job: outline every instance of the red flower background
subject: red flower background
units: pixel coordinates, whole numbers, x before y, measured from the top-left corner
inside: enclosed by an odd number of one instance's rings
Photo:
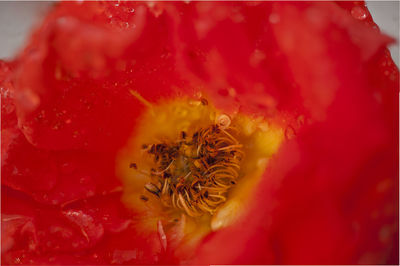
[[[399,74],[385,46],[394,40],[379,32],[363,2],[298,2],[229,2],[83,3],[63,2],[55,6],[32,36],[25,48],[13,62],[1,62],[0,77],[1,88],[2,222],[2,263],[45,264],[176,263],[181,262],[169,247],[163,249],[158,234],[145,235],[130,224],[137,218],[121,204],[121,184],[115,173],[115,155],[135,129],[136,120],[145,109],[128,91],[134,89],[149,101],[195,94],[200,89],[208,93],[217,107],[228,112],[238,108],[243,113],[288,118],[280,122],[286,127],[287,139],[273,158],[257,187],[245,218],[230,227],[211,233],[199,243],[194,258],[184,263],[267,264],[306,264],[399,263],[398,213],[398,160],[398,92]]]

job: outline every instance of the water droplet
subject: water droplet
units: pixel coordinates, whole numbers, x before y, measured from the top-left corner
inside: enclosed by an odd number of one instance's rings
[[[73,121],[70,119],[69,119],[65,120],[66,125],[67,124],[69,124]]]
[[[371,28],[376,32],[380,32],[380,30],[378,26],[377,25],[373,25]]]
[[[264,52],[260,50],[257,49],[256,48],[250,56],[249,59],[249,64],[253,67],[258,67],[263,60],[266,59],[266,56]]]
[[[269,17],[269,22],[273,24],[275,24],[279,22],[280,21],[280,17],[279,15],[275,13],[271,13]]]
[[[77,168],[76,164],[69,162],[64,162],[59,165],[61,173],[66,175],[71,174],[77,169]]]
[[[128,12],[129,11],[131,13],[135,12],[135,9],[133,8],[129,8]]]
[[[60,125],[57,121],[57,123],[53,125],[52,129],[55,130],[59,130],[60,129]]]
[[[285,135],[286,139],[291,139],[295,137],[296,133],[296,132],[293,126],[289,125],[285,130]]]
[[[79,136],[79,132],[78,131],[74,131],[73,134],[73,138],[77,138]]]
[[[304,115],[300,115],[299,117],[298,115],[297,121],[300,126],[304,125],[305,123],[305,116]]]
[[[367,12],[365,8],[361,6],[356,6],[354,7],[353,7],[351,11],[351,15],[355,18],[359,20],[364,20],[367,16]]]
[[[236,97],[237,93],[235,89],[231,87],[231,88],[228,89],[228,92],[229,96],[234,97],[232,98]]]

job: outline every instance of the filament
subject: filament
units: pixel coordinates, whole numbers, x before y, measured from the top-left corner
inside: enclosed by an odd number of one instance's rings
[[[147,171],[137,170],[142,173],[148,175],[151,182],[145,185],[145,190],[158,197],[164,207],[178,209],[193,217],[201,216],[206,213],[213,214],[218,206],[226,201],[228,192],[236,183],[239,177],[240,165],[244,154],[243,147],[234,136],[236,129],[229,127],[230,123],[223,125],[215,124],[205,128],[201,128],[190,137],[187,133],[182,131],[177,142],[143,145],[145,151],[153,157],[153,162],[155,166],[149,173]]]

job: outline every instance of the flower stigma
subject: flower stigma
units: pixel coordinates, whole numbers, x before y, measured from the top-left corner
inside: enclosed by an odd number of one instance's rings
[[[158,227],[161,220],[166,235],[172,234],[175,240],[179,234],[179,242],[194,243],[210,231],[215,231],[232,224],[245,213],[247,205],[255,188],[260,180],[270,158],[278,149],[284,137],[284,130],[272,122],[259,117],[250,117],[240,113],[228,114],[218,110],[206,98],[192,99],[188,98],[169,100],[154,104],[150,104],[139,95],[131,94],[148,107],[148,111],[143,114],[129,142],[121,152],[117,164],[117,174],[121,177],[124,187],[123,200],[128,207],[141,213],[141,226],[150,230]]]

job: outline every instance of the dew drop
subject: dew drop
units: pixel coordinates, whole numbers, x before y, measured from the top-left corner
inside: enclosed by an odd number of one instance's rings
[[[253,67],[257,67],[262,63],[265,58],[266,60],[266,56],[264,52],[260,50],[256,49],[251,55],[249,59],[249,64]]]
[[[364,20],[367,16],[367,12],[365,8],[360,6],[356,6],[354,7],[353,7],[351,11],[351,15],[355,18],[359,20]]]
[[[295,130],[293,126],[289,125],[285,130],[285,135],[286,139],[290,139],[294,138],[296,134]]]
[[[277,24],[280,20],[280,16],[279,15],[275,13],[271,13],[269,17],[269,22],[273,24]]]
[[[78,131],[74,131],[73,134],[73,138],[77,138],[79,136],[79,132]]]
[[[377,25],[373,25],[371,28],[376,32],[380,32],[380,30],[378,26]]]
[[[228,89],[228,92],[229,96],[234,97],[232,98],[236,97],[237,93],[235,89],[231,87],[231,88]]]
[[[297,121],[300,127],[301,126],[305,124],[305,116],[303,115],[301,115],[297,117]]]
[[[60,171],[62,174],[67,175],[74,173],[74,172],[77,168],[76,164],[68,162],[64,162],[59,165]]]
[[[95,192],[92,190],[88,190],[86,194],[87,197],[91,197],[95,195]]]

